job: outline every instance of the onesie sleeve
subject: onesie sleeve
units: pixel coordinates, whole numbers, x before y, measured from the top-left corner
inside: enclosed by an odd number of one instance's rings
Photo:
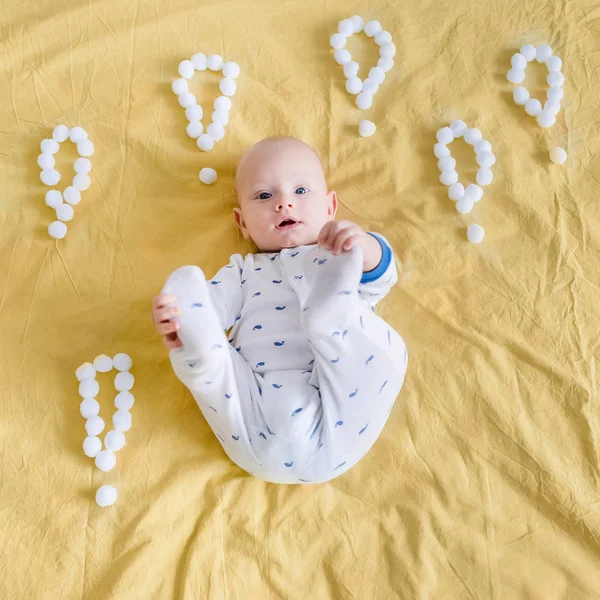
[[[364,272],[358,287],[359,294],[369,305],[373,306],[380,300],[385,297],[391,288],[398,281],[397,271],[393,252],[389,243],[383,235],[377,233],[367,232],[377,239],[381,246],[382,250],[382,257],[379,264],[372,270]]]
[[[244,259],[240,254],[235,254],[230,257],[229,263],[220,269],[207,283],[213,305],[219,317],[222,329],[226,331],[233,326],[236,316],[240,313],[242,306],[243,292],[241,282],[241,275],[243,271]]]

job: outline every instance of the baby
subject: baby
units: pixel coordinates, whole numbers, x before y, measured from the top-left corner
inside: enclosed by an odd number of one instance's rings
[[[328,191],[322,165],[310,147],[295,138],[280,137],[261,140],[244,155],[235,174],[239,207],[234,209],[235,218],[245,238],[251,238],[261,252],[244,256],[235,253],[209,282],[197,266],[179,267],[168,279],[161,293],[153,301],[153,317],[158,333],[163,335],[176,376],[190,389],[203,414],[231,460],[256,477],[275,483],[318,483],[332,479],[350,469],[369,451],[381,432],[402,385],[407,367],[407,350],[401,336],[374,312],[374,306],[398,280],[391,248],[383,236],[366,232],[351,221],[334,221],[337,208],[336,192]]]

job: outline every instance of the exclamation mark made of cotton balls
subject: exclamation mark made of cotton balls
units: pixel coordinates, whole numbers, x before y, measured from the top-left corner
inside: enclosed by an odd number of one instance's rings
[[[95,464],[103,473],[112,470],[116,464],[116,453],[126,445],[125,433],[132,427],[132,417],[130,411],[136,401],[130,391],[134,384],[134,377],[130,372],[132,361],[128,354],[120,353],[111,358],[106,355],[98,355],[92,363],[87,362],[79,366],[75,372],[76,377],[79,382],[79,394],[82,398],[80,413],[86,420],[85,427],[87,435],[83,443],[83,450],[86,456],[95,459]],[[96,398],[100,389],[95,373],[109,373],[114,367],[118,372],[113,382],[118,393],[114,400],[116,410],[112,418],[113,429],[107,432],[104,438],[104,447],[99,435],[105,430],[105,423],[100,414],[100,406]],[[113,486],[103,485],[97,490],[95,498],[99,506],[104,507],[114,504],[117,498],[117,491]]]

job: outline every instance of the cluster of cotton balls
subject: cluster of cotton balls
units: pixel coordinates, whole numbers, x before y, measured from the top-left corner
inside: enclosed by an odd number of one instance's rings
[[[41,140],[41,153],[38,157],[37,163],[41,169],[40,179],[46,186],[54,186],[58,184],[62,176],[55,168],[55,154],[59,151],[60,145],[68,139],[76,144],[79,157],[74,164],[75,175],[72,182],[62,193],[57,190],[51,190],[46,193],[45,203],[56,211],[57,221],[52,222],[48,228],[49,235],[57,240],[66,237],[67,227],[65,223],[70,221],[74,214],[73,206],[77,205],[81,199],[81,192],[87,190],[91,184],[89,173],[92,167],[89,159],[95,152],[94,144],[89,140],[87,132],[81,127],[77,126],[70,129],[62,124],[55,127],[51,138]]]
[[[356,105],[363,110],[370,108],[373,102],[373,96],[385,79],[386,74],[393,66],[396,47],[392,40],[391,34],[383,29],[379,21],[370,21],[365,24],[363,19],[358,14],[338,22],[338,32],[332,35],[329,42],[334,51],[334,57],[337,63],[343,67],[346,80],[346,89],[349,94],[356,95]],[[352,56],[345,46],[349,37],[364,30],[367,36],[372,38],[379,47],[380,57],[376,66],[370,69],[368,77],[363,81],[358,76],[360,66],[357,62],[352,60]],[[364,137],[372,135],[376,129],[375,124],[369,121],[362,121],[359,125],[359,134]]]
[[[438,167],[441,173],[440,178],[441,183],[448,186],[448,197],[455,202],[457,211],[462,214],[468,214],[483,195],[483,187],[489,185],[493,179],[491,168],[496,163],[496,158],[492,151],[492,144],[487,140],[483,139],[481,131],[476,128],[469,128],[463,120],[456,120],[451,123],[449,127],[444,127],[438,130],[436,134],[437,142],[434,146],[434,153],[438,160]],[[476,176],[477,184],[470,184],[465,188],[458,180],[458,174],[455,169],[456,161],[451,155],[448,146],[454,139],[464,137],[466,143],[474,147],[477,163],[480,167]],[[481,243],[485,233],[482,227],[478,225],[470,225],[467,229],[467,236],[470,242]]]
[[[132,417],[129,411],[136,401],[130,391],[134,383],[134,376],[129,372],[132,366],[132,360],[127,354],[119,353],[112,358],[106,355],[98,355],[92,363],[87,362],[79,366],[75,372],[76,377],[79,382],[79,394],[83,399],[80,405],[80,413],[86,419],[85,428],[88,435],[83,443],[83,450],[86,456],[95,459],[96,466],[102,471],[106,472],[114,468],[116,461],[115,452],[123,448],[126,442],[124,432],[130,430],[132,423]],[[114,367],[119,372],[114,379],[115,388],[119,392],[116,396],[114,402],[117,409],[112,418],[113,429],[106,434],[104,440],[105,450],[102,450],[102,442],[98,436],[105,429],[105,421],[99,416],[100,406],[95,398],[99,391],[99,386],[96,376],[97,372],[103,373],[111,371]],[[117,494],[116,489],[111,486],[103,486],[96,492],[96,501],[101,506],[107,506],[113,504],[116,500]]]

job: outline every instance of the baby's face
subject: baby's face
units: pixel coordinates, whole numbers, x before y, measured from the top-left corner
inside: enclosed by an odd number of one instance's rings
[[[316,243],[319,232],[326,223],[334,218],[337,207],[335,192],[328,192],[322,166],[316,154],[305,143],[293,138],[269,138],[252,147],[241,160],[236,175],[236,185],[240,208],[234,209],[236,220],[245,238],[251,238],[262,252],[277,252],[281,249]]]

